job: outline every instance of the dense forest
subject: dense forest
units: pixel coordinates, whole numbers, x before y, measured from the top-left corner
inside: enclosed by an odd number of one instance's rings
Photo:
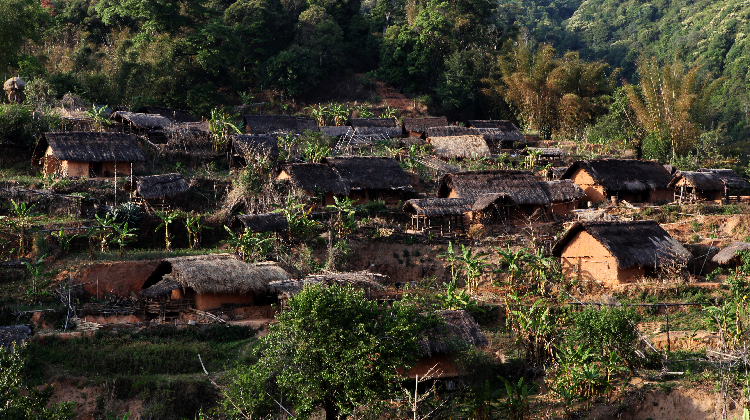
[[[478,118],[513,119],[522,129],[567,140],[613,143],[635,149],[638,155],[690,167],[716,153],[736,158],[724,164],[737,166],[747,158],[741,152],[747,139],[748,74],[748,9],[739,1],[614,2],[607,0],[554,2],[475,0],[185,0],[9,0],[0,5],[0,65],[8,75],[19,75],[31,81],[27,100],[37,107],[70,91],[95,104],[134,106],[152,104],[187,109],[206,117],[214,107],[269,102],[283,104],[287,112],[302,112],[306,104],[378,99],[361,94],[375,81],[383,81],[422,104],[434,115],[445,115],[456,121]]]

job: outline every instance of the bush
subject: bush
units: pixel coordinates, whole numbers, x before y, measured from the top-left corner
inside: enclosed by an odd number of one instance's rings
[[[590,308],[580,312],[572,314],[573,324],[567,333],[568,342],[574,344],[574,346],[585,345],[589,346],[595,353],[604,355],[614,353],[623,359],[631,369],[634,368],[636,344],[639,338],[636,326],[639,321],[639,315],[631,309],[619,308],[598,309]]]
[[[63,119],[56,115],[50,114],[34,113],[29,109],[17,104],[0,105],[0,141],[4,141],[19,146],[28,146],[33,147],[42,133],[50,131],[62,131],[63,125]]]

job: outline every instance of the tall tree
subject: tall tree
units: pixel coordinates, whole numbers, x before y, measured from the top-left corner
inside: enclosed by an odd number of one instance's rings
[[[23,43],[29,39],[34,40],[38,40],[38,25],[49,17],[44,8],[41,7],[39,1],[29,0],[4,0],[0,2],[0,69],[4,71],[17,65]]]

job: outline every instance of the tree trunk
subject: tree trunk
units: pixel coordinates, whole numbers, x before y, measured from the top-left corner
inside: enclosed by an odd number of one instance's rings
[[[337,409],[333,401],[327,400],[324,403],[324,407],[326,415],[325,414],[325,419],[328,420],[336,420],[339,418],[339,414]]]

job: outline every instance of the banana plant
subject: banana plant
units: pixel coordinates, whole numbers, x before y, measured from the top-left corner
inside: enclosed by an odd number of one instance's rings
[[[136,236],[134,232],[138,230],[138,228],[130,228],[128,222],[121,224],[114,224],[113,228],[115,232],[114,237],[114,242],[118,244],[120,249],[120,259],[122,259],[124,255],[124,249],[125,245],[129,244]]]
[[[481,252],[474,254],[472,249],[461,244],[461,253],[458,260],[463,264],[467,279],[467,285],[470,291],[476,293],[478,290],[478,281],[483,273],[485,268],[490,265],[486,262],[488,254],[484,252]]]
[[[190,214],[186,216],[185,224],[188,234],[188,239],[189,247],[192,249],[198,248],[200,244],[200,234],[203,230],[212,228],[204,225],[201,219],[200,215]]]
[[[223,110],[218,108],[211,109],[211,118],[209,121],[209,129],[214,146],[214,151],[224,151],[232,134],[241,134],[241,130],[234,124],[230,121],[234,118]]]
[[[180,215],[178,212],[173,211],[169,212],[158,211],[154,214],[163,222],[156,227],[155,232],[159,231],[163,226],[165,231],[165,247],[167,251],[172,251],[171,240],[171,236],[169,226],[177,220]]]
[[[24,296],[34,304],[38,304],[42,297],[46,297],[52,295],[44,288],[49,284],[49,280],[43,279],[48,275],[43,271],[44,265],[43,259],[47,256],[43,255],[33,264],[26,262],[23,263],[31,275],[31,286],[25,291]]]

